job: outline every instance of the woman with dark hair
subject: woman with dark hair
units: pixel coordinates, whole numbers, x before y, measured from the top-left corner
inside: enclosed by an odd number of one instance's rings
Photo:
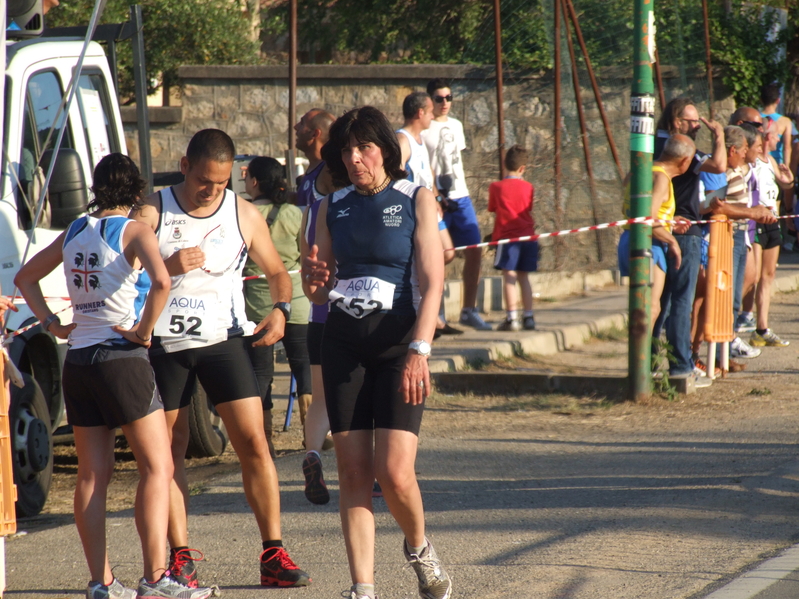
[[[245,190],[266,221],[276,250],[288,271],[298,270],[300,262],[299,235],[303,211],[287,201],[288,195],[283,166],[274,158],[258,156],[249,163],[245,180]],[[292,277],[293,293],[290,316],[287,321],[282,342],[297,385],[297,396],[301,419],[304,426],[312,391],[309,353],[306,342],[310,305],[302,290],[299,273]],[[260,390],[264,416],[264,427],[270,452],[276,458],[272,438],[272,407],[271,389],[274,373],[274,349],[272,345],[255,347],[249,344],[248,349]],[[273,310],[274,303],[271,297],[268,281],[263,277],[246,280],[244,290],[246,314],[251,321],[260,322]],[[244,277],[264,275],[252,259],[248,259],[243,271]],[[265,330],[254,337],[258,339],[267,334]]]
[[[321,152],[335,181],[347,181],[348,186],[322,200],[317,219],[315,244],[303,262],[303,288],[315,304],[331,303],[322,341],[322,366],[327,408],[337,456],[340,488],[340,512],[353,585],[350,596],[354,599],[374,599],[374,518],[372,508],[372,488],[375,478],[380,483],[386,504],[405,535],[403,553],[418,576],[420,596],[429,599],[447,599],[452,585],[425,533],[423,504],[414,468],[424,403],[431,390],[428,362],[443,286],[444,266],[433,193],[406,180],[399,145],[388,119],[378,110],[368,106],[347,112],[330,128],[330,139]]]
[[[92,213],[73,222],[52,244],[33,257],[17,274],[15,282],[45,331],[69,342],[61,381],[69,420],[73,429],[79,464],[73,512],[92,579],[86,591],[87,598],[183,597],[198,599],[209,597],[212,589],[190,589],[177,582],[165,568],[170,485],[173,473],[169,436],[161,402],[147,354],[156,321],[166,302],[171,283],[152,229],[126,217],[138,205],[145,185],[133,160],[121,154],[109,154],[98,163],[94,172]],[[140,477],[134,511],[142,546],[144,574],[136,591],[124,587],[113,575],[108,560],[105,529],[107,488],[113,472],[115,429],[120,426],[136,458]],[[72,304],[73,323],[65,324],[49,309],[39,282],[62,263]]]

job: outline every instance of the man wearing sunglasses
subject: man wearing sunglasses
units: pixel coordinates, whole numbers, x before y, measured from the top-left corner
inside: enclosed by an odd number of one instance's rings
[[[466,183],[461,153],[466,147],[462,122],[450,115],[454,95],[448,81],[438,78],[430,81],[427,86],[427,91],[433,101],[434,118],[428,129],[421,134],[429,153],[438,191],[446,196],[454,210],[445,212],[444,221],[455,246],[471,245],[481,243],[481,235],[475,212]],[[463,288],[463,300],[460,323],[481,330],[491,330],[491,326],[483,321],[476,308],[476,304],[482,253],[480,247],[464,250]]]

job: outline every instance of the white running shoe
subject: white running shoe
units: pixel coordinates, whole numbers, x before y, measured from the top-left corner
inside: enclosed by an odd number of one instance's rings
[[[403,541],[403,552],[409,566],[413,568],[418,578],[419,593],[422,599],[450,599],[452,587],[450,578],[442,566],[431,543],[425,537],[426,547],[419,555],[408,553],[407,542]]]
[[[180,583],[176,580],[167,572],[158,581],[152,582],[148,582],[144,577],[140,580],[137,593],[138,599],[153,598],[176,599],[205,599],[209,597],[213,594],[214,590],[210,588],[191,588]]]
[[[737,337],[730,343],[730,358],[757,358],[761,353],[761,349],[753,348],[739,337]]]
[[[86,595],[86,599],[136,599],[137,595],[136,590],[131,589],[124,587],[115,577],[110,585],[105,585],[99,582],[91,581],[87,588]]]

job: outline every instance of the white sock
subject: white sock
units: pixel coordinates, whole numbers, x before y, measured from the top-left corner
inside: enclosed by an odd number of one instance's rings
[[[741,312],[741,316],[745,319],[749,319],[753,318],[753,312]]]
[[[306,453],[306,455],[311,454],[315,454],[316,456],[317,457],[321,459],[321,457],[318,451],[314,450],[308,450]]]
[[[508,310],[507,313],[507,320],[510,321],[514,321],[518,319],[518,310]]]
[[[358,598],[364,597],[368,597],[370,599],[375,599],[375,584],[357,583],[353,585],[352,590]]]

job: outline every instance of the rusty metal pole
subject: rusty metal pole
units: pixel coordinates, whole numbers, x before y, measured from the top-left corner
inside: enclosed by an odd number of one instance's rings
[[[630,133],[631,175],[630,183],[631,217],[647,217],[651,214],[652,176],[652,164],[654,148],[655,118],[655,103],[652,69],[654,58],[654,19],[652,9],[653,0],[636,0],[634,12],[634,68],[631,98]],[[651,252],[651,224],[631,224],[630,231],[629,344],[628,348],[629,398],[636,401],[651,394],[651,326],[650,322],[651,302],[650,270]]]
[[[558,231],[563,229],[563,208],[561,204],[561,180],[562,176],[561,167],[561,65],[561,4],[560,0],[554,0],[554,105],[553,109],[554,161],[554,190],[555,212],[555,227]],[[555,263],[556,269],[561,265],[562,253],[562,245],[560,238],[555,238]]]
[[[655,48],[655,59],[654,68],[658,91],[658,93],[661,111],[663,111],[666,104],[665,95],[660,66],[659,54],[657,48]]]
[[[625,176],[610,126],[608,118],[602,101],[600,89],[592,67],[587,49],[572,1],[573,0],[567,0],[566,3],[568,9],[569,17],[574,27],[577,37],[590,79],[597,104],[612,154],[617,167],[620,179],[624,180]]]
[[[714,120],[714,110],[713,77],[712,72],[711,49],[709,29],[708,7],[707,0],[702,0],[705,45],[706,53],[706,70],[708,85],[708,92],[709,114],[711,120]]]
[[[499,180],[504,177],[504,162],[505,142],[504,119],[503,81],[502,58],[501,25],[500,0],[494,0],[495,43],[496,79],[497,103],[498,137]]]
[[[581,134],[581,139],[583,148],[590,194],[592,215],[594,225],[600,224],[597,212],[597,203],[598,199],[593,172],[590,150],[590,145],[582,102],[580,85],[575,51],[567,19],[564,23],[564,27],[572,70],[572,79]],[[603,259],[603,250],[601,240],[601,230],[595,230],[598,261],[601,263]],[[566,12],[565,0],[560,0],[562,8]]]
[[[289,107],[288,122],[288,149],[286,153],[286,172],[290,191],[294,191],[296,187],[296,145],[293,127],[297,121],[296,112],[297,64],[297,0],[290,0],[289,75],[288,103]]]

